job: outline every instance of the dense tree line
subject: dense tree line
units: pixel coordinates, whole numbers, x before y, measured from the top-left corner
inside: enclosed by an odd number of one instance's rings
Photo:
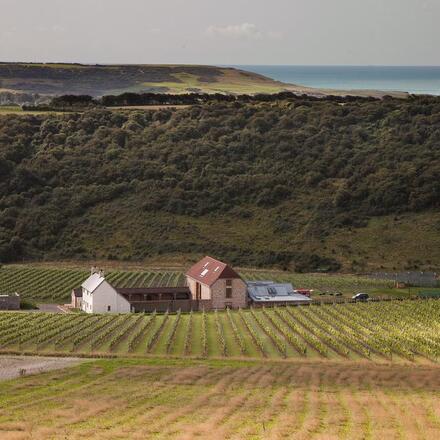
[[[24,111],[43,110],[63,110],[70,111],[73,109],[81,110],[85,108],[98,107],[119,107],[142,106],[173,105],[198,105],[210,103],[222,103],[227,102],[232,103],[236,102],[241,103],[276,102],[281,100],[290,101],[301,101],[305,99],[309,101],[318,101],[324,98],[304,95],[301,96],[291,92],[283,92],[272,94],[237,95],[220,93],[184,93],[180,94],[158,93],[134,93],[128,92],[117,95],[106,95],[99,98],[94,98],[88,95],[63,95],[52,98],[47,102],[37,106],[31,105],[23,105]],[[326,101],[343,103],[364,102],[368,102],[377,101],[378,99],[371,97],[341,96],[325,96]]]
[[[5,116],[0,118],[0,261],[12,261],[24,258],[59,257],[87,257],[100,256],[118,258],[118,247],[104,250],[105,238],[93,236],[102,219],[106,219],[108,236],[119,233],[116,215],[131,217],[134,211],[149,220],[148,245],[135,243],[128,258],[138,259],[159,253],[208,252],[241,264],[270,265],[294,263],[297,270],[338,269],[338,260],[302,252],[300,246],[289,251],[254,247],[251,242],[245,249],[230,242],[219,243],[213,236],[201,242],[192,241],[190,231],[182,241],[165,241],[160,238],[161,218],[165,215],[175,220],[176,231],[181,227],[180,219],[185,218],[188,232],[193,221],[227,215],[232,219],[257,219],[259,215],[273,215],[273,234],[284,234],[304,219],[283,213],[295,206],[308,213],[307,228],[309,234],[324,237],[336,228],[363,227],[370,216],[440,209],[440,98],[419,97],[406,100],[318,100],[310,98],[280,99],[273,102],[207,102],[176,111],[169,110],[120,112],[97,109],[80,113],[39,116]],[[94,209],[100,206],[103,213],[98,220]]]

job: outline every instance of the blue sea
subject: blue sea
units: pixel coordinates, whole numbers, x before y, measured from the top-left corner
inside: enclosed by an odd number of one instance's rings
[[[440,66],[311,66],[272,65],[240,65],[235,67],[264,75],[279,81],[318,88],[324,88],[348,90],[353,89],[372,89],[386,91],[402,91],[417,94],[425,94],[440,95]]]

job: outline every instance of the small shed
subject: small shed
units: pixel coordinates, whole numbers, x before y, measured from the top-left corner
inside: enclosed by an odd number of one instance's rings
[[[71,307],[79,309],[81,306],[81,302],[83,294],[82,291],[82,287],[77,287],[72,290],[71,297]]]
[[[15,293],[7,294],[0,294],[0,310],[19,310],[20,308],[20,296],[16,291]]]

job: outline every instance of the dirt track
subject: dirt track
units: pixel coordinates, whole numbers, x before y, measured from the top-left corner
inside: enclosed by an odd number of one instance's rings
[[[61,369],[75,365],[83,360],[76,358],[58,358],[40,357],[18,356],[0,356],[0,381],[28,375],[41,373],[58,369]]]

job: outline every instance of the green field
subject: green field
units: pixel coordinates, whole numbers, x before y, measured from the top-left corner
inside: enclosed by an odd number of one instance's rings
[[[440,437],[440,371],[438,366],[415,366],[403,369],[400,365],[379,365],[368,363],[298,361],[293,363],[269,362],[195,361],[191,360],[167,361],[157,360],[98,360],[61,371],[51,372],[0,383],[1,408],[0,419],[0,437],[4,440],[49,439],[194,439],[302,439],[435,439]]]
[[[23,298],[38,302],[55,302],[64,303],[70,300],[71,289],[80,286],[89,275],[90,271],[83,269],[58,268],[52,267],[40,267],[21,265],[6,265],[0,268],[0,291],[5,293],[18,292]],[[370,292],[380,296],[382,291],[389,295],[393,283],[388,281],[350,275],[300,274],[287,272],[273,271],[241,270],[241,275],[246,280],[272,280],[292,283],[297,288],[305,288],[314,289],[316,295],[327,292],[331,293],[340,292],[349,296],[361,291]],[[112,270],[107,273],[107,278],[109,282],[118,287],[182,286],[185,282],[183,271],[152,270],[138,271]],[[408,292],[401,292],[397,291],[399,295],[405,296]]]
[[[283,307],[267,309],[254,309],[214,312],[198,312],[186,314],[174,314],[90,315],[81,313],[63,314],[4,312],[0,314],[0,348],[3,352],[75,355],[114,355],[192,357],[229,358],[298,358],[388,361],[395,360],[416,361],[420,360],[433,361],[440,359],[440,301],[434,300],[407,301],[326,305],[314,305],[307,307]]]
[[[22,112],[22,108],[20,106],[16,106],[10,105],[12,106],[7,105],[9,106],[0,106],[0,114],[20,113]]]
[[[5,115],[13,114],[15,115],[19,114],[20,115],[31,115],[50,114],[58,114],[61,112],[51,111],[23,111],[23,109],[19,106],[12,105],[8,105],[6,106],[0,106],[0,116]]]

